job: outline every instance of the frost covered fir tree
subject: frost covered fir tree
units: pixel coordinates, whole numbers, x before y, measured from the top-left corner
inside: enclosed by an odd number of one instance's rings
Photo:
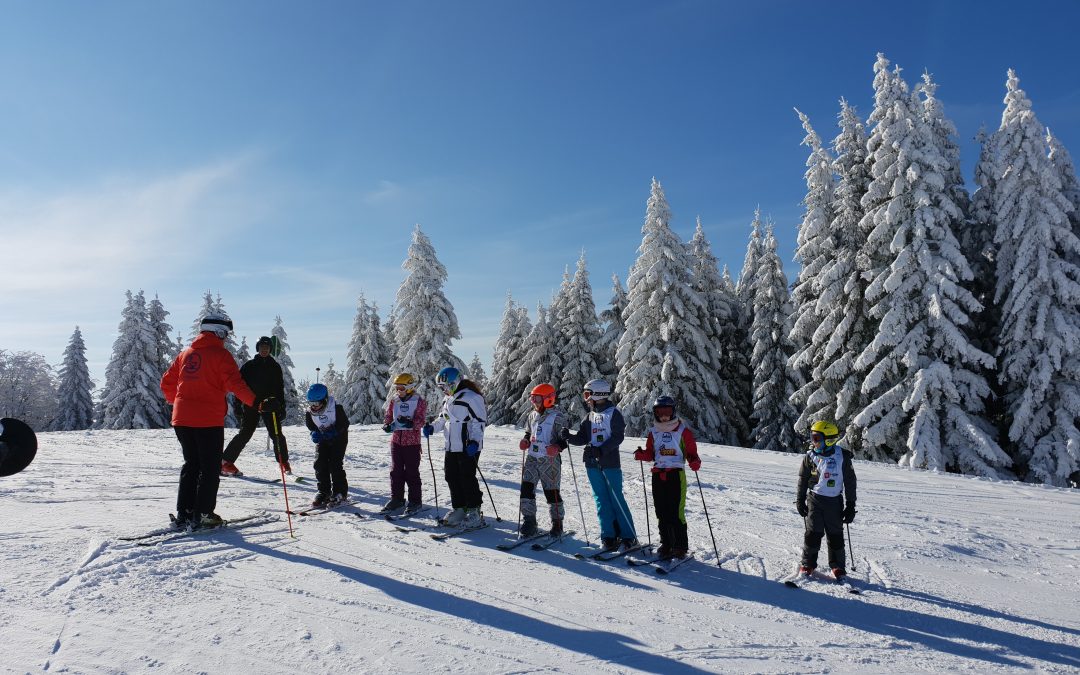
[[[106,371],[106,393],[101,402],[101,427],[107,429],[134,429],[163,428],[168,426],[168,420],[162,419],[162,396],[159,385],[160,375],[155,337],[150,325],[143,291],[136,294],[126,291],[127,300],[119,327],[119,334],[113,345],[112,357]]]
[[[171,338],[170,333],[173,328],[166,320],[169,314],[156,294],[154,299],[148,305],[147,312],[149,324],[155,346],[156,366],[160,373],[159,377],[166,372],[178,353]],[[166,427],[171,425],[171,411],[162,396],[160,403],[160,414],[159,421]]]
[[[474,356],[468,365],[467,370],[468,379],[470,379],[477,384],[481,391],[486,391],[487,381],[486,373],[480,360],[478,354],[474,352]]]
[[[973,278],[968,287],[983,309],[970,314],[972,344],[992,355],[997,349],[996,343],[1000,320],[1000,309],[993,301],[996,273],[996,247],[994,243],[994,196],[995,176],[1000,173],[996,166],[995,137],[980,129],[977,139],[980,145],[980,156],[975,168],[974,182],[977,188],[970,201],[969,218],[956,232],[957,239],[972,271]],[[996,372],[989,374],[991,387],[996,392],[990,405],[993,409],[999,402],[1000,391],[996,391]],[[995,416],[1000,419],[1002,410]]]
[[[290,347],[287,338],[287,334],[283,326],[283,322],[281,316],[276,316],[274,326],[271,332],[271,336],[277,339],[280,351],[275,358],[282,370],[284,390],[286,401],[286,415],[282,425],[301,424],[304,418],[304,414],[300,406],[300,397],[297,391],[293,374],[294,363],[289,355]]]
[[[939,470],[949,469],[991,477],[1006,475],[1009,459],[996,444],[994,430],[983,416],[989,385],[976,369],[992,365],[992,358],[972,345],[965,334],[971,313],[980,305],[962,284],[972,274],[952,230],[965,217],[945,187],[950,164],[931,127],[918,111],[919,103],[897,71],[889,72],[887,60],[880,54],[875,69],[875,109],[873,115],[871,181],[862,202],[866,211],[862,225],[867,232],[866,253],[870,263],[871,280],[865,293],[870,317],[879,321],[876,337],[855,362],[865,377],[861,390],[871,399],[853,421],[863,432],[863,448],[868,456],[897,458],[902,465]]]
[[[526,308],[517,306],[508,292],[500,327],[500,332],[495,345],[493,354],[492,371],[485,394],[490,424],[511,424],[516,418],[515,407],[518,397],[527,384],[527,380],[523,381],[518,376],[520,362],[524,356],[524,343],[532,328]]]
[[[1080,270],[1075,263],[1080,255],[1080,244],[1067,217],[1072,207],[1062,191],[1061,180],[1050,159],[1042,128],[1014,71],[1009,71],[1002,123],[996,134],[997,170],[994,198],[998,271],[995,299],[1002,306],[999,340],[999,376],[1003,391],[1011,452],[1020,477],[1053,485],[1066,485],[1070,476],[1080,470],[1080,430],[1076,429],[1080,410]]]
[[[543,305],[538,302],[537,319],[521,347],[521,357],[518,365],[517,380],[523,384],[513,404],[513,423],[519,426],[524,426],[532,409],[530,399],[532,388],[541,383],[551,383],[558,392],[564,367],[556,350],[555,339],[556,328]],[[560,400],[560,407],[565,410],[569,407],[567,400]],[[579,399],[581,389],[571,396]],[[571,415],[571,419],[580,419],[580,416]]]
[[[661,185],[654,177],[648,202],[639,254],[628,279],[628,302],[624,316],[625,329],[617,351],[618,379],[615,386],[628,435],[641,435],[653,424],[652,403],[659,395],[673,396],[678,403],[680,412],[693,428],[699,440],[711,441],[721,436],[721,421],[715,401],[719,391],[715,345],[709,344],[705,329],[708,320],[706,303],[694,286],[689,248],[670,229],[671,212]]]
[[[322,375],[322,382],[329,390],[332,393],[341,391],[344,380],[342,373],[336,369],[335,365],[332,358],[327,361],[327,366]]]
[[[833,253],[818,272],[820,287],[818,302],[826,310],[818,314],[821,322],[813,331],[812,340],[820,347],[810,372],[810,377],[797,394],[797,401],[805,401],[802,407],[795,406],[800,415],[796,430],[806,430],[815,419],[833,420],[844,433],[846,447],[856,452],[861,444],[859,430],[850,420],[866,405],[860,389],[863,376],[854,368],[856,359],[873,339],[873,326],[867,321],[864,298],[867,283],[857,259],[865,244],[865,235],[859,226],[864,213],[860,202],[870,180],[865,129],[853,107],[842,99],[839,120],[840,132],[833,142],[833,172],[838,178],[833,195],[832,220],[828,228]]]
[[[835,409],[834,393],[810,377],[815,370],[821,370],[825,362],[824,352],[832,333],[821,328],[830,321],[835,326],[835,309],[819,301],[823,291],[823,270],[835,260],[836,246],[831,229],[834,218],[835,183],[833,176],[833,158],[825,148],[806,115],[796,109],[806,135],[801,143],[810,149],[805,176],[807,192],[803,200],[805,210],[798,231],[795,259],[801,266],[791,294],[793,310],[792,330],[789,338],[795,350],[788,365],[804,384],[793,392],[791,404],[800,413],[795,428],[804,433],[816,419],[835,421],[834,413],[823,415],[823,409]]]
[[[89,429],[93,424],[93,404],[92,393],[94,386],[89,374],[85,353],[86,349],[80,329],[76,326],[63,355],[63,362],[59,371],[57,415],[53,426],[54,430],[67,431]]]
[[[52,367],[46,362],[43,356],[35,352],[23,351],[12,353],[0,348],[0,416],[16,418],[39,430],[51,429],[56,421],[58,396]]]
[[[708,318],[703,326],[707,342],[714,347],[718,377],[718,391],[715,401],[719,420],[717,442],[732,445],[736,445],[749,436],[749,430],[736,399],[736,391],[744,385],[736,379],[750,374],[734,372],[738,367],[727,358],[731,351],[738,348],[739,333],[737,325],[739,314],[730,279],[726,281],[721,276],[717,260],[705,235],[700,218],[698,218],[695,233],[690,242],[690,251],[692,258],[692,273],[695,289],[704,299]]]
[[[605,359],[601,344],[601,332],[588,275],[584,250],[579,259],[574,276],[567,288],[561,313],[555,318],[553,336],[558,365],[557,376],[549,380],[542,379],[533,383],[550,382],[556,386],[561,408],[573,419],[580,419],[585,412],[581,395],[586,383],[605,373],[604,368]]]
[[[442,291],[447,278],[446,268],[440,263],[429,239],[417,224],[403,267],[408,274],[397,290],[394,314],[395,330],[394,339],[398,353],[389,370],[394,373],[411,372],[418,378],[417,392],[429,402],[441,401],[442,395],[436,386],[434,377],[443,367],[453,366],[464,372],[466,365],[451,351],[450,342],[461,337],[454,309]]]
[[[753,319],[753,292],[755,275],[762,248],[762,221],[759,207],[755,210],[743,265],[738,281],[732,285],[737,311],[732,338],[733,344],[726,349],[722,357],[722,369],[733,374],[727,379],[731,384],[731,394],[737,407],[738,415],[732,415],[732,420],[742,420],[734,423],[744,429],[739,445],[748,445],[753,442],[749,432],[752,427],[751,415],[753,411],[752,372],[750,361],[752,350],[750,335]],[[724,283],[730,283],[730,274]]]
[[[626,305],[626,293],[617,274],[612,274],[612,296],[608,307],[601,312],[599,316],[602,328],[598,352],[603,355],[603,362],[600,366],[600,372],[607,381],[615,381],[617,377],[617,369],[615,363],[615,355],[618,343],[625,329],[622,316]]]
[[[795,430],[797,414],[789,401],[799,384],[796,372],[789,368],[789,360],[795,349],[789,337],[791,332],[792,310],[786,277],[783,271],[783,265],[777,253],[777,243],[770,226],[763,241],[754,281],[751,365],[753,374],[753,415],[754,427],[751,434],[755,448],[776,451],[796,451],[802,449],[803,444]]]
[[[367,303],[362,293],[358,298],[352,333],[348,347],[345,376],[340,391],[334,394],[352,420],[358,423],[368,424],[381,422],[390,387],[388,381],[399,373],[389,371],[390,349],[380,324],[377,308]],[[413,373],[419,379],[423,374]]]
[[[1080,180],[1077,175],[1074,163],[1069,152],[1056,136],[1047,129],[1046,140],[1049,151],[1049,160],[1057,172],[1062,188],[1062,194],[1072,207],[1068,215],[1074,234],[1080,239]]]

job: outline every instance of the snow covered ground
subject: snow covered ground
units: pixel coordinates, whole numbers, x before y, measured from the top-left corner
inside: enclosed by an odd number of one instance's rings
[[[757,672],[1080,671],[1080,492],[927,473],[859,461],[859,516],[851,528],[856,559],[851,574],[867,588],[861,597],[820,582],[796,591],[777,583],[796,563],[803,529],[792,505],[798,456],[703,445],[702,486],[720,555],[718,567],[696,484],[692,483],[686,511],[697,560],[662,578],[648,568],[578,560],[571,555],[585,545],[569,465],[563,466],[569,524],[582,540],[548,551],[494,549],[514,533],[520,456],[515,428],[491,428],[481,465],[502,520],[484,508],[493,527],[445,542],[434,541],[423,531],[403,533],[372,515],[388,496],[388,437],[375,427],[353,426],[347,468],[357,506],[313,517],[294,517],[295,539],[290,538],[285,520],[142,546],[118,538],[159,527],[173,508],[181,452],[171,430],[41,433],[39,456],[26,472],[0,480],[0,670],[13,672],[306,673],[381,672]],[[223,478],[217,511],[226,518],[282,509],[282,487]],[[237,462],[249,475],[276,476],[261,429]],[[626,491],[643,539],[646,535],[639,467],[625,455]],[[296,472],[311,477],[312,446],[305,429],[286,428]],[[577,449],[575,461],[590,541],[596,542],[598,527]],[[310,501],[314,487],[291,483],[288,492],[294,506]],[[426,456],[422,465],[427,500],[433,499]],[[439,499],[448,498],[436,452]]]

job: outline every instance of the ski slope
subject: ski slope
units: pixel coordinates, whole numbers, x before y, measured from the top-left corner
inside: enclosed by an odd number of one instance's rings
[[[856,596],[826,582],[792,590],[777,582],[797,564],[803,526],[793,507],[798,456],[703,444],[700,492],[691,478],[686,513],[696,559],[663,578],[649,568],[579,560],[571,555],[585,547],[583,528],[594,545],[599,532],[578,449],[573,457],[586,520],[582,527],[569,464],[563,463],[568,526],[578,538],[548,551],[494,549],[513,536],[516,524],[521,431],[508,427],[490,428],[480,464],[502,520],[498,522],[485,493],[485,513],[492,527],[439,543],[422,531],[403,533],[374,514],[388,496],[388,437],[375,426],[352,426],[346,465],[356,505],[318,516],[293,517],[295,537],[290,539],[280,486],[223,477],[217,512],[227,519],[266,511],[282,518],[235,531],[221,530],[147,546],[118,538],[162,527],[174,505],[181,451],[171,430],[43,433],[37,458],[26,472],[0,480],[0,670],[13,672],[121,673],[328,673],[405,672],[516,673],[883,672],[1080,672],[1080,492],[935,474],[858,461],[859,515],[851,527],[855,560],[849,571],[866,592]],[[623,444],[627,496],[642,539],[647,538],[641,474],[629,455],[638,439]],[[261,428],[237,463],[249,475],[273,478],[278,473]],[[312,478],[313,446],[301,427],[286,428],[294,471]],[[288,484],[294,509],[311,501],[315,485]],[[427,457],[421,465],[426,501],[434,501]],[[440,514],[448,497],[436,451]],[[711,518],[718,559],[702,509],[702,492]],[[548,524],[542,499],[539,524]]]

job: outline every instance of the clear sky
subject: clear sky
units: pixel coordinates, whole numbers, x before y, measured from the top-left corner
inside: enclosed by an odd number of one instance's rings
[[[870,113],[874,56],[883,51],[912,84],[928,69],[963,142],[965,175],[971,180],[977,128],[999,124],[1008,67],[1015,67],[1040,119],[1080,158],[1080,2],[744,2],[521,2],[201,1],[185,2],[0,2],[0,64],[0,349],[37,351],[57,365],[76,324],[84,330],[92,376],[102,383],[127,289],[158,295],[185,337],[208,288],[218,294],[251,346],[282,315],[300,380],[331,359],[342,368],[359,292],[386,310],[393,300],[413,227],[420,223],[450,273],[445,292],[456,309],[464,336],[453,348],[467,362],[476,351],[488,367],[507,291],[531,309],[548,300],[584,248],[599,310],[609,301],[612,272],[624,279],[636,253],[652,176],[663,183],[679,234],[688,240],[699,215],[718,259],[738,274],[755,206],[774,219],[782,257],[791,259],[805,186],[803,133],[793,107],[807,112],[823,139],[832,140],[840,96]]]

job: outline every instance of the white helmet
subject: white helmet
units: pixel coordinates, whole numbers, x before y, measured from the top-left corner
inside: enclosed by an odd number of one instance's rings
[[[212,332],[223,339],[233,330],[233,323],[224,313],[211,311],[202,317],[199,328],[200,332]]]
[[[583,391],[589,393],[591,399],[606,399],[610,396],[611,388],[608,382],[603,379],[593,379],[585,384]]]

